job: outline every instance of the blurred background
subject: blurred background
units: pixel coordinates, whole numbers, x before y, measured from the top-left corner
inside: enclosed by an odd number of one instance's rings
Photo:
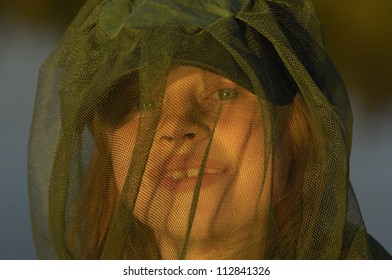
[[[324,30],[328,51],[345,80],[352,102],[354,118],[353,145],[351,160],[351,180],[369,233],[381,242],[388,251],[392,253],[392,160],[392,85],[392,37],[390,29],[392,25],[392,1],[388,0],[367,1],[363,0],[313,0]],[[32,240],[27,191],[27,146],[39,66],[48,55],[65,29],[83,4],[84,0],[0,0],[0,179],[0,259],[36,259]]]

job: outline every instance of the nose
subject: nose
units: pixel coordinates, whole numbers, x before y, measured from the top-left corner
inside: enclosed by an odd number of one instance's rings
[[[161,142],[172,143],[180,144],[186,142],[200,142],[209,138],[211,134],[211,130],[207,124],[202,121],[195,119],[188,118],[184,117],[175,117],[173,116],[169,118],[162,119],[158,129],[158,137]]]

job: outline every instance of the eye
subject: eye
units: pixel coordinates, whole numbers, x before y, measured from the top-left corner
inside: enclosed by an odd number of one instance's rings
[[[228,100],[235,99],[239,96],[239,92],[235,89],[228,88],[226,89],[221,89],[212,94],[212,98],[222,100]]]

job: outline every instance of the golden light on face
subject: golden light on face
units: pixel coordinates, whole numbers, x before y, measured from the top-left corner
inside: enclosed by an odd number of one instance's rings
[[[187,229],[195,187],[200,173],[204,171],[191,233],[190,241],[195,243],[216,240],[242,229],[256,220],[265,220],[264,213],[269,208],[270,194],[269,186],[271,179],[270,168],[265,168],[264,159],[264,145],[262,119],[259,102],[257,96],[222,76],[195,67],[181,66],[170,71],[167,79],[161,115],[133,215],[152,228],[158,240],[171,240],[174,244],[183,242]],[[125,181],[133,152],[138,126],[138,112],[134,112],[129,120],[114,131],[111,142],[112,163],[117,186],[120,192]],[[208,157],[204,167],[201,162],[208,149]],[[209,150],[208,145],[212,138]]]

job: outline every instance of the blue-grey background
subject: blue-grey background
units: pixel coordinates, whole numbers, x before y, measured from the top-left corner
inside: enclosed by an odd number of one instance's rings
[[[0,259],[36,259],[32,240],[27,191],[27,144],[39,67],[43,60],[53,48],[61,33],[57,30],[38,25],[32,26],[19,21],[1,19],[0,24],[0,197]],[[392,253],[392,183],[392,147],[392,104],[387,102],[371,113],[365,110],[365,106],[354,96],[355,89],[350,89],[354,115],[354,137],[351,161],[351,178],[362,212],[365,223],[369,232],[385,246]]]

